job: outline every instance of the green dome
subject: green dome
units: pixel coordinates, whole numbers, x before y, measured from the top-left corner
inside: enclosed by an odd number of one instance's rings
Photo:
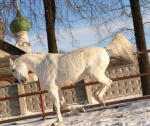
[[[31,25],[30,21],[26,19],[22,14],[21,16],[21,13],[18,9],[16,17],[14,18],[10,25],[10,28],[13,33],[19,32],[22,31],[29,31],[31,27]]]

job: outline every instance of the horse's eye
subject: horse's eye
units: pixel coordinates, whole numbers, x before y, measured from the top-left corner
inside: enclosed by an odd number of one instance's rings
[[[13,70],[12,68],[12,72],[15,72],[14,68]]]

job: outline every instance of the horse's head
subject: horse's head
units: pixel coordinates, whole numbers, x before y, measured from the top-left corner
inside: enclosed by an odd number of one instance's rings
[[[13,62],[11,58],[10,61],[10,69],[12,73],[20,83],[25,84],[29,82],[28,71],[26,64],[19,62],[14,62],[16,61]]]

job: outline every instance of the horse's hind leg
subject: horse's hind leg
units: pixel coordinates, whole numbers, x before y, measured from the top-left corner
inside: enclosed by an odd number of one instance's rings
[[[94,97],[98,102],[102,103],[103,107],[105,104],[105,103],[103,99],[103,96],[106,91],[110,86],[112,83],[112,81],[108,78],[106,77],[104,73],[100,72],[95,73],[97,72],[95,70],[95,72],[92,76],[95,80],[101,83],[102,83],[98,89],[94,92]]]
[[[102,85],[95,91],[94,95],[97,101],[102,103],[103,106],[105,106],[105,101],[104,103],[103,97],[104,93],[105,93],[112,83],[113,82],[109,79],[108,81],[104,83],[103,81]]]
[[[94,99],[100,103],[102,103],[103,106],[105,106],[105,103],[102,97],[99,97],[99,95],[101,92],[105,87],[105,85],[104,84],[100,84],[100,88],[99,86],[98,89],[93,93]]]

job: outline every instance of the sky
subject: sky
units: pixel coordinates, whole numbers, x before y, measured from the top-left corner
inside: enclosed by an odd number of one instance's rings
[[[74,29],[73,27],[72,32],[76,40],[76,42],[72,42],[72,39],[66,29],[62,27],[59,32],[61,33],[61,37],[56,30],[57,43],[58,51],[61,51],[68,52],[76,49],[85,47],[90,46],[95,46],[104,47],[109,44],[112,40],[114,36],[109,36],[111,37],[105,38],[110,35],[111,35],[112,32],[117,31],[117,29],[119,29],[123,27],[127,27],[133,29],[133,25],[132,20],[130,17],[127,21],[127,19],[123,17],[122,17],[118,20],[114,20],[111,22],[102,26],[99,26],[101,30],[102,31],[99,31],[100,36],[97,35],[96,32],[91,25],[84,22],[82,22],[78,21],[78,22],[74,24]],[[47,41],[46,30],[44,30],[42,31],[44,32],[40,32],[40,36],[41,40],[37,38],[37,35],[36,35],[34,30],[33,29],[35,28],[35,24],[32,24],[31,30],[30,30],[28,34],[32,52],[35,51],[41,51],[48,52],[47,45]],[[134,43],[135,43],[134,34],[129,31],[127,32],[123,32],[125,33],[119,32],[121,33],[129,40]],[[21,11],[24,16],[28,18],[29,12],[25,10],[29,10],[23,7],[25,6],[21,4],[21,6],[19,3]],[[150,15],[148,14],[144,16],[143,17],[143,22],[149,22],[150,20]],[[150,49],[150,34],[146,37],[147,44],[147,48]],[[44,29],[45,29],[45,22],[41,22],[39,18],[39,26],[40,26]],[[149,26],[150,26],[150,25],[146,25],[145,29],[145,33],[150,33]],[[42,11],[43,8],[43,5],[42,4],[38,5]],[[15,44],[15,39],[11,39],[11,43],[14,44]],[[35,10],[35,13],[38,13],[38,9],[34,8],[32,9]],[[129,4],[127,1],[125,4]],[[43,18],[41,15],[40,18]],[[43,12],[44,11],[40,12],[43,13]]]
[[[104,47],[109,44],[112,40],[113,38],[111,37],[103,41],[101,40],[106,37],[110,34],[107,30],[104,30],[106,28],[101,28],[103,29],[102,34],[101,32],[101,37],[100,39],[93,28],[88,26],[88,23],[87,25],[80,23],[80,25],[72,30],[72,32],[76,40],[73,44],[72,39],[66,31],[62,29],[61,32],[63,38],[59,38],[59,40],[57,40],[57,44],[58,48],[59,51],[63,51],[67,52],[80,48],[91,46],[97,46]],[[29,38],[31,45],[32,50],[35,51],[42,50],[40,51],[45,51],[45,49],[47,44],[47,40],[46,31],[43,35],[43,43],[45,47],[43,48],[42,44],[39,48],[39,45],[37,44],[36,37],[36,35],[34,39],[34,35],[33,35],[29,33]],[[110,28],[114,30],[120,27],[126,23],[127,25],[127,22],[118,22],[117,25],[119,27],[116,27],[116,23],[112,24],[109,25],[111,26]],[[127,38],[128,36],[128,34],[124,34],[126,35]],[[56,35],[57,37],[57,32]],[[129,22],[128,24],[130,24]]]
[[[57,42],[58,49],[59,51],[63,51],[68,52],[76,49],[85,47],[90,46],[97,46],[98,44],[98,38],[95,34],[94,31],[93,31],[89,28],[78,28],[74,30],[73,31],[73,32],[77,42],[73,43],[75,44],[73,45],[71,37],[66,33],[64,31],[63,34],[64,38],[63,38],[58,41]],[[35,47],[31,49],[36,51],[39,50],[43,50],[44,52],[44,48],[47,48],[45,47],[43,48],[41,44],[41,47],[37,47],[39,46],[36,41],[36,38],[31,38],[34,36],[30,35],[29,34],[30,44],[31,42],[31,47]],[[47,44],[46,32],[44,36],[43,34],[44,44],[44,46],[48,45]],[[104,43],[102,44],[100,45],[103,46],[104,46],[108,43]]]
[[[63,37],[64,38],[59,37],[57,40],[57,43],[58,51],[61,51],[68,52],[76,49],[85,47],[90,46],[95,46],[104,47],[110,43],[113,40],[114,36],[111,36],[106,39],[105,38],[110,35],[113,31],[117,31],[119,29],[123,27],[127,27],[128,28],[133,29],[132,17],[127,20],[124,18],[122,18],[122,19],[114,21],[108,24],[106,24],[107,26],[99,26],[101,30],[102,31],[99,31],[101,36],[99,37],[96,33],[92,26],[83,22],[80,22],[74,25],[74,27],[72,30],[72,32],[76,40],[75,44],[74,42],[73,44],[72,39],[66,31],[65,29],[61,29],[60,32]],[[47,44],[47,42],[46,31],[43,35],[44,45],[44,49],[42,45],[41,47],[36,46],[36,39],[34,40],[32,40],[33,36],[29,34],[29,38],[31,43],[32,49],[33,51],[37,51],[42,50],[40,51],[45,51]],[[134,32],[132,33],[129,31],[125,32],[119,32],[122,34],[129,40],[135,45]],[[144,29],[146,34],[148,33],[149,35],[146,36],[147,48],[150,49],[150,30],[149,27],[150,25],[146,25],[145,29]],[[143,16],[143,22],[149,22],[150,20],[150,15],[147,15]],[[56,36],[58,36],[57,32],[56,31]],[[107,29],[105,28],[107,27]]]
[[[100,39],[98,35],[96,35],[95,31],[91,28],[87,26],[79,28],[81,27],[79,25],[79,27],[72,30],[72,31],[77,42],[73,45],[72,40],[72,39],[68,34],[68,33],[63,30],[62,31],[63,38],[60,38],[57,42],[57,46],[59,51],[69,52],[70,51],[80,48],[91,46],[95,46],[104,47],[108,45],[113,39],[113,37],[109,37],[109,38],[103,40],[103,38],[108,37],[106,36],[111,34],[108,31],[104,30],[103,31],[101,34],[101,38]],[[36,41],[36,38],[32,37],[35,36],[31,34],[31,36],[29,33],[29,38],[31,45],[32,51],[45,51],[47,52],[48,50],[46,46],[47,46],[47,40],[46,31],[43,35],[43,45]],[[129,21],[122,22],[122,21],[117,23],[118,24],[117,27],[115,22],[114,24],[110,24],[111,29],[115,30],[114,31],[121,27],[126,25],[127,26],[131,28],[133,28],[133,26],[131,22]],[[131,38],[131,32],[127,33],[123,33],[123,35],[135,45],[135,39]],[[146,36],[147,46],[148,49],[150,49],[150,40],[148,36]],[[134,37],[133,33],[132,36],[133,37]],[[148,18],[147,20],[149,20]],[[82,25],[81,23],[80,25]],[[42,46],[39,46],[40,45]]]

